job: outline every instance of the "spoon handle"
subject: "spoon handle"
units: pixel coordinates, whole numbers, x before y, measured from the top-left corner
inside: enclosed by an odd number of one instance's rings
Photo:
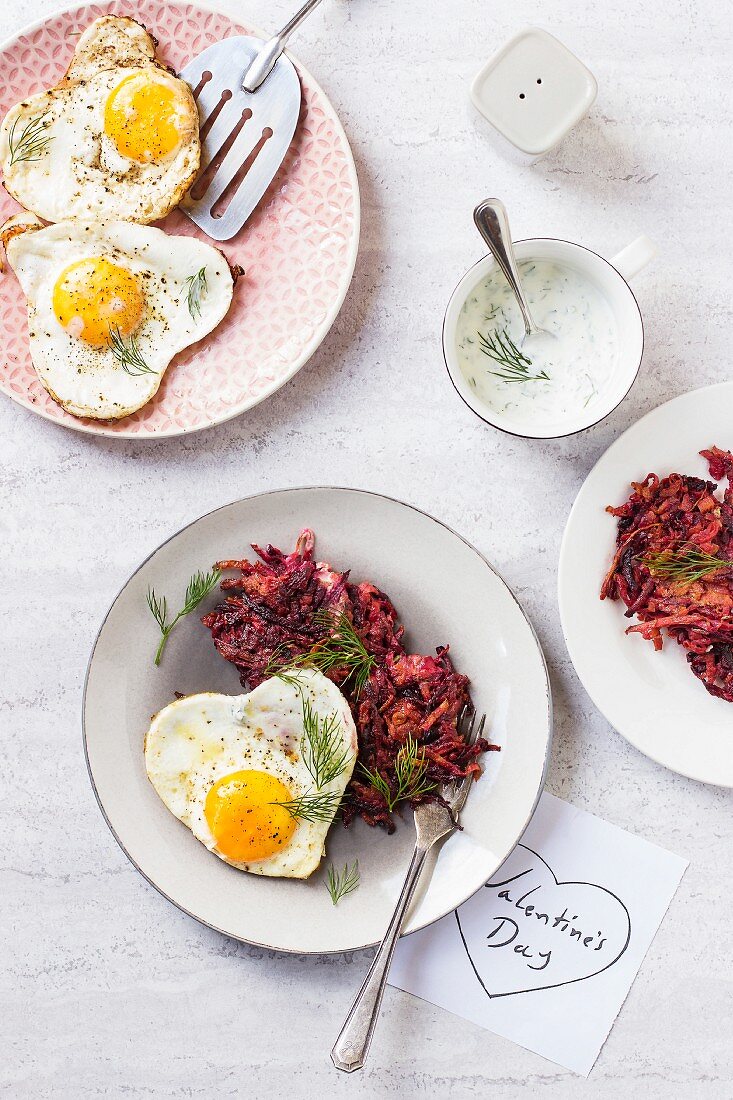
[[[491,251],[515,294],[524,321],[526,336],[531,335],[539,331],[531,315],[521,284],[513,248],[507,212],[505,206],[499,199],[490,198],[480,203],[474,210],[474,220],[479,232]]]

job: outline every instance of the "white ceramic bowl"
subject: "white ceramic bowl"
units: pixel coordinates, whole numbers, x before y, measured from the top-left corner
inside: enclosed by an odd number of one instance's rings
[[[108,613],[91,655],[84,698],[85,745],[90,775],[106,821],[130,859],[160,892],[195,918],[235,938],[284,951],[315,952],[354,950],[381,940],[396,902],[414,845],[414,827],[408,812],[392,837],[357,820],[348,830],[337,825],[328,833],[328,858],[339,867],[358,858],[361,875],[360,890],[334,908],[324,884],[325,865],[306,882],[243,874],[210,854],[166,808],[145,776],[142,739],[153,714],[180,692],[188,695],[205,689],[240,695],[242,690],[236,670],[218,655],[196,614],[181,621],[171,636],[159,669],[151,662],[159,634],[145,603],[149,584],[172,600],[183,594],[190,574],[220,558],[231,559],[247,553],[250,541],[291,548],[300,529],[310,524],[315,532],[318,558],[352,569],[351,580],[373,579],[395,600],[412,651],[426,653],[449,641],[456,666],[470,676],[472,697],[500,751],[485,754],[484,773],[472,791],[462,816],[462,828],[441,847],[433,871],[414,899],[406,931],[426,926],[463,902],[486,882],[509,854],[526,827],[542,788],[551,736],[551,695],[542,651],[531,626],[509,588],[474,548],[438,521],[402,503],[370,493],[338,488],[309,488],[267,493],[231,504],[195,521],[157,549],[130,578]],[[218,602],[213,593],[201,613]]]
[[[619,337],[619,353],[611,380],[604,393],[602,402],[576,414],[531,428],[524,419],[520,422],[486,404],[469,385],[460,367],[456,337],[458,321],[464,303],[476,286],[488,276],[495,264],[493,256],[485,256],[466,272],[450,298],[443,325],[443,348],[446,365],[452,382],[460,397],[485,422],[510,434],[531,438],[553,438],[573,434],[598,423],[617,407],[630,390],[638,374],[644,346],[644,332],[640,308],[627,280],[639,271],[654,255],[655,247],[647,237],[642,236],[633,242],[610,262],[584,246],[563,240],[548,238],[533,238],[513,243],[517,260],[546,260],[574,269],[595,284],[608,302],[616,321]]]

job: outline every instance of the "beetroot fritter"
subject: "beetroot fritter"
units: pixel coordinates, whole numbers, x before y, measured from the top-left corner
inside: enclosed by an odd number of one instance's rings
[[[627,633],[639,633],[658,649],[663,648],[663,629],[687,650],[688,665],[710,693],[727,701],[733,700],[733,455],[714,446],[700,453],[707,461],[711,476],[717,480],[727,479],[728,485],[722,498],[716,495],[717,483],[677,473],[661,479],[650,473],[642,483],[632,483],[633,493],[622,507],[607,507],[607,511],[618,518],[617,551],[601,590],[601,598],[621,599],[627,605],[627,618],[636,615],[640,622],[628,628]],[[721,559],[718,567],[711,559]]]
[[[229,595],[225,603],[201,620],[211,631],[216,647],[223,657],[237,666],[243,686],[255,687],[267,677],[266,669],[277,649],[283,656],[305,653],[323,636],[324,630],[313,620],[319,611],[331,611],[337,614],[348,609],[350,603],[346,588],[348,574],[338,574],[324,564],[313,561],[314,535],[305,529],[299,536],[293,553],[286,555],[269,544],[265,549],[253,546],[261,561],[221,561],[216,566],[222,571],[237,571],[240,575],[223,580],[220,588]]]
[[[238,573],[221,583],[228,599],[203,619],[220,654],[237,667],[243,687],[252,688],[270,675],[274,666],[280,667],[324,644],[331,623],[345,615],[369,657],[368,675],[360,692],[348,667],[335,667],[326,673],[342,688],[352,707],[359,737],[359,762],[342,805],[342,818],[347,825],[359,815],[370,825],[381,825],[392,833],[394,826],[386,797],[371,784],[365,770],[381,775],[394,795],[397,789],[394,765],[400,751],[412,738],[425,762],[422,778],[438,784],[481,772],[476,758],[492,747],[484,738],[469,748],[457,732],[457,717],[469,699],[467,678],[454,670],[447,647],[439,647],[434,657],[407,653],[402,643],[403,627],[398,623],[396,610],[387,596],[371,583],[349,584],[349,576],[313,559],[314,535],[306,529],[299,535],[294,553],[286,554],[269,545],[263,549],[253,545],[260,561],[219,561],[217,568]],[[431,792],[424,800],[439,797]]]

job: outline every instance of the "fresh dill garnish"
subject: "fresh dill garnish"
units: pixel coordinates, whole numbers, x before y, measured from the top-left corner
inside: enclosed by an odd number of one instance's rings
[[[191,577],[187,586],[184,605],[172,620],[168,621],[168,611],[166,597],[158,598],[153,587],[149,587],[146,599],[149,609],[160,629],[162,636],[155,655],[154,662],[157,667],[160,663],[162,654],[170,634],[173,629],[180,620],[194,611],[220,580],[221,574],[217,569],[207,573],[198,572]]]
[[[332,820],[341,802],[342,792],[321,790],[336,779],[345,769],[350,754],[343,744],[340,720],[336,711],[322,719],[306,695],[302,684],[295,675],[291,675],[285,670],[275,675],[294,686],[301,696],[304,734],[301,751],[303,762],[315,785],[314,789],[291,800],[271,803],[285,809],[294,819],[312,822]]]
[[[409,735],[395,758],[394,771],[395,786],[394,790],[379,772],[368,769],[362,766],[361,771],[371,786],[383,796],[390,814],[400,801],[419,798],[435,790],[435,783],[427,778],[428,762],[423,748],[419,747],[413,736]]]
[[[585,375],[591,387],[591,391],[585,401],[583,406],[584,410],[588,405],[592,399],[597,394],[597,390],[590,376],[586,371]]]
[[[327,872],[327,880],[326,885],[334,907],[343,898],[352,893],[359,887],[360,881],[358,859],[351,868],[347,862],[341,872],[337,871],[333,864],[329,865]]]
[[[288,801],[278,801],[270,804],[284,808],[294,819],[312,822],[332,820],[341,801],[341,794],[337,792],[310,792]]]
[[[109,348],[122,367],[125,372],[134,377],[146,374],[157,374],[147,364],[143,358],[134,334],[126,341],[118,326],[109,326]]]
[[[340,719],[336,711],[322,719],[308,698],[302,693],[302,705],[303,725],[305,737],[302,747],[303,763],[311,776],[317,789],[325,787],[343,773],[350,754],[344,743]]]
[[[302,684],[298,676],[298,668],[291,665],[284,657],[278,658],[278,652],[281,651],[284,653],[287,647],[283,646],[278,646],[273,652],[270,658],[263,669],[263,674],[266,678],[271,677],[276,677],[293,687],[302,694]]]
[[[197,273],[188,277],[185,281],[187,285],[187,299],[188,309],[192,319],[197,320],[201,315],[201,301],[206,296],[207,288],[206,270],[203,266]]]
[[[343,612],[338,613],[328,610],[320,610],[314,617],[314,623],[327,631],[326,636],[305,653],[290,656],[287,646],[278,647],[273,653],[265,668],[265,675],[286,679],[292,670],[310,667],[326,675],[333,670],[348,670],[342,687],[351,679],[355,697],[359,696],[368,680],[376,660],[374,656],[369,654],[347,615]]]
[[[645,556],[640,560],[653,576],[689,584],[699,580],[722,569],[733,568],[733,561],[720,558],[692,548],[687,548],[677,551],[667,550]]]
[[[303,684],[298,676],[298,669],[279,667],[271,670],[269,662],[264,671],[266,676],[273,675],[295,688],[301,698],[304,739],[302,745],[302,759],[314,783],[317,790],[327,786],[344,772],[350,754],[348,749],[344,744],[341,721],[336,711],[325,717],[321,717],[306,694]]]
[[[550,381],[550,376],[543,370],[538,373],[531,373],[532,360],[523,354],[504,329],[488,335],[478,332],[480,346],[480,350],[503,367],[503,371],[488,371],[493,375],[506,382],[519,382],[541,380]]]
[[[9,165],[20,162],[31,162],[39,160],[54,137],[44,134],[48,124],[46,120],[48,112],[44,113],[29,120],[16,137],[16,131],[20,117],[15,119],[8,135],[8,140],[10,155]]]
[[[297,678],[298,660],[302,665],[302,658],[297,655],[291,655],[289,648],[286,643],[282,643],[274,648],[263,669],[263,676],[268,677],[276,677],[298,688],[301,686]]]

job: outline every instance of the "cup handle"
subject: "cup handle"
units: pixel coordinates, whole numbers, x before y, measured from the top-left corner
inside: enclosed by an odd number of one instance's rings
[[[641,271],[656,255],[657,248],[653,241],[646,235],[641,235],[632,242],[610,260],[611,265],[620,273],[625,280],[629,281]]]

